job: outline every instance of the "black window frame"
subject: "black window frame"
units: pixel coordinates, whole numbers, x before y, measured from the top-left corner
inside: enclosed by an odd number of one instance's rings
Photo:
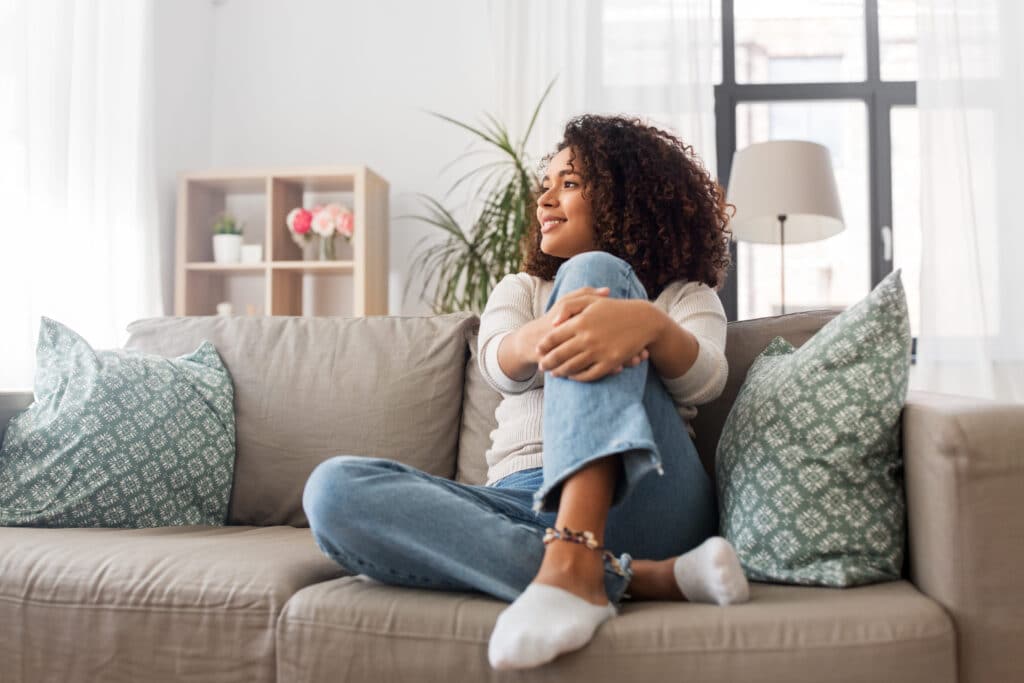
[[[805,100],[859,100],[865,103],[868,119],[869,250],[872,288],[892,271],[892,239],[890,243],[890,258],[885,258],[882,230],[887,226],[890,230],[890,238],[894,237],[892,222],[892,180],[890,116],[893,107],[916,106],[916,81],[881,80],[878,0],[864,0],[866,51],[866,77],[865,81],[792,83],[737,83],[735,76],[735,33],[734,0],[721,0],[722,58],[722,82],[714,87],[718,180],[727,188],[733,156],[736,150],[736,108],[739,103]],[[737,320],[738,312],[737,286],[738,272],[736,242],[730,244],[733,266],[719,294],[729,322]]]

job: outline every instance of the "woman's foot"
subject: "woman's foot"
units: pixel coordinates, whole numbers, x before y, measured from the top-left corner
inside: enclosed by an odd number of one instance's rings
[[[749,584],[744,574],[735,550],[727,540],[720,536],[714,536],[707,539],[699,546],[679,556],[672,561],[673,575],[679,589],[686,600],[724,605],[749,601]]]
[[[604,586],[604,566],[602,554],[573,542],[556,542],[547,546],[541,568],[534,579],[513,603],[500,614],[489,642],[488,657],[494,669],[531,668],[550,661],[563,653],[578,649],[589,643],[597,629],[605,621],[618,613],[607,597]],[[537,618],[542,613],[543,620]]]

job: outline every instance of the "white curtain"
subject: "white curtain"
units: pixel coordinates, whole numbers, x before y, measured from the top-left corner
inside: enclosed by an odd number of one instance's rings
[[[158,228],[151,131],[153,94],[152,0],[0,0],[0,326],[0,389],[32,389],[40,316],[51,317],[79,332],[97,349],[123,346],[126,324],[135,318],[162,314],[158,259]]]
[[[714,82],[720,32],[718,13],[719,0],[490,0],[489,8],[499,120],[507,124],[514,140],[524,133],[537,102],[552,79],[558,76],[531,134],[526,151],[534,161],[554,148],[568,119],[582,113],[635,115],[658,127],[670,129],[694,148],[708,169],[715,172]]]
[[[1024,219],[1020,212],[1024,174],[1024,3],[1014,0],[918,0],[919,72],[917,99],[921,125],[921,325],[918,342],[918,363],[912,371],[912,388],[1011,401],[1024,401]]]

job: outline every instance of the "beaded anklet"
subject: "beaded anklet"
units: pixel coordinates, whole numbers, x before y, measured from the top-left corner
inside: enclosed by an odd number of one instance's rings
[[[611,552],[603,546],[599,546],[592,532],[588,530],[581,532],[573,532],[567,527],[563,527],[561,531],[557,530],[556,528],[548,527],[543,538],[543,543],[547,545],[557,540],[561,540],[579,543],[584,545],[588,548],[602,553],[604,557],[608,559],[616,573],[621,576],[626,576],[618,560]]]

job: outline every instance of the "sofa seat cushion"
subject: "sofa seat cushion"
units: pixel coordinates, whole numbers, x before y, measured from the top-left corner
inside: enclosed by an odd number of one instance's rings
[[[703,682],[777,681],[818,683],[822,680],[853,682],[902,681],[952,682],[956,679],[954,629],[944,610],[906,581],[898,581],[844,589],[751,583],[751,602],[727,607],[664,601],[625,601],[620,614],[602,625],[591,644],[530,672],[530,681],[566,681],[690,680]],[[487,660],[487,643],[498,615],[508,604],[481,593],[449,592],[386,585],[363,575],[351,575],[302,589],[288,602],[278,624],[278,681],[337,681],[342,671],[346,680],[392,680],[441,681],[489,679],[494,673]]]
[[[0,665],[5,683],[58,680],[151,681],[193,680],[214,681],[273,681],[275,669],[275,623],[284,604],[300,588],[346,574],[338,565],[325,557],[316,546],[308,528],[180,526],[137,529],[82,528],[78,529],[0,528]]]

